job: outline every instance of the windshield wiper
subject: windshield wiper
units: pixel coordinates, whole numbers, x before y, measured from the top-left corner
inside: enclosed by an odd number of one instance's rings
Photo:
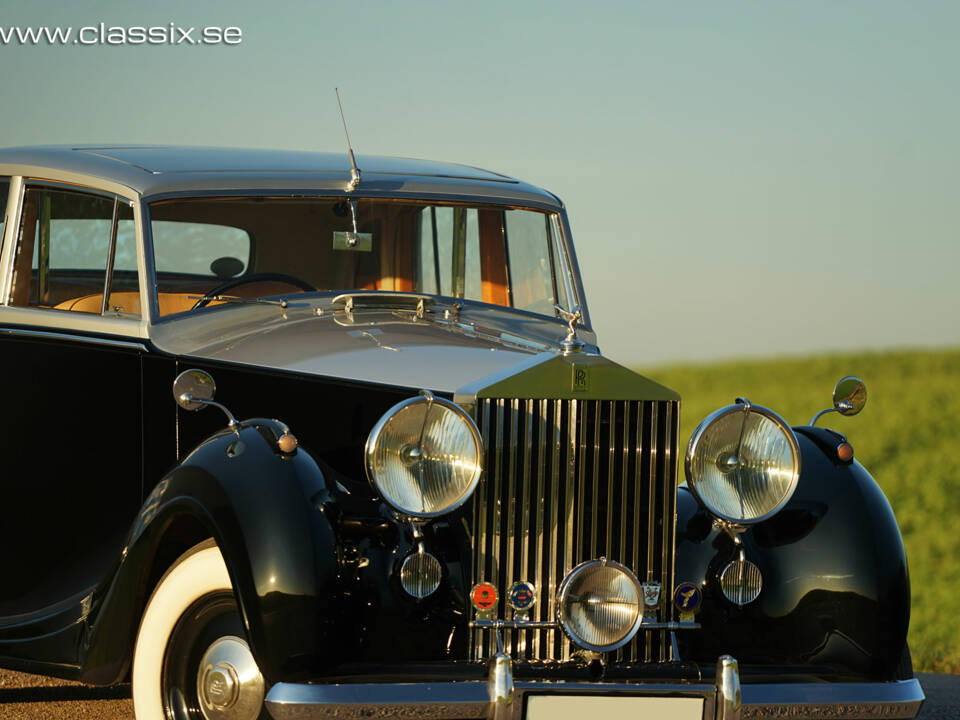
[[[188,296],[188,299],[200,300],[204,299],[212,302],[215,301],[230,303],[247,304],[264,304],[277,306],[283,308],[287,308],[290,304],[284,297],[279,300],[271,300],[263,298],[244,298],[240,297],[216,295],[212,296],[206,295],[201,296]]]

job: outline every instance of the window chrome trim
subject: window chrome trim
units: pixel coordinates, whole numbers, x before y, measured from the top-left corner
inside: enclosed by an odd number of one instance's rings
[[[328,188],[311,184],[282,187],[264,187],[255,185],[230,187],[223,185],[207,188],[195,187],[187,189],[168,190],[144,195],[145,202],[149,204],[171,200],[252,197],[287,199],[314,199],[354,197],[359,200],[379,200],[405,202],[420,202],[424,204],[461,205],[472,207],[485,206],[504,209],[532,210],[555,214],[565,214],[565,209],[543,198],[522,196],[456,192],[446,192],[435,189],[421,191],[413,189],[399,191],[368,189],[349,193],[343,190],[342,176],[333,181]]]
[[[113,195],[113,204],[111,224],[107,256],[107,264],[104,281],[104,287],[101,300],[101,316],[106,315],[107,311],[110,306],[109,302],[112,288],[118,230],[120,198]]]
[[[13,197],[13,186],[16,178],[10,175],[0,174],[0,182],[6,181],[8,185],[6,195],[8,196],[4,199],[3,210],[3,214],[0,218],[0,223],[3,230],[0,234],[0,241],[2,237],[6,232],[6,225],[10,222],[9,218],[13,216],[10,214],[11,206],[11,200]]]
[[[51,331],[42,331],[7,327],[9,328],[0,328],[0,335],[5,335],[19,337],[29,337],[43,339],[53,339],[107,346],[117,348],[136,350],[146,352],[148,348],[142,343],[101,337],[78,335],[67,333],[59,333]]]
[[[12,307],[14,306],[0,306],[0,326],[9,330],[19,330],[21,325],[25,329],[46,329],[54,335],[76,333],[84,333],[143,339],[148,338],[147,325],[142,319],[111,316],[103,316],[93,313],[84,313],[66,310]]]
[[[0,163],[0,174],[20,177],[29,180],[69,185],[83,189],[87,189],[103,193],[112,193],[128,199],[133,199],[139,197],[137,191],[120,182],[97,176],[93,176],[52,167],[43,167],[25,164]]]
[[[26,175],[22,177],[22,182],[24,186],[48,189],[55,191],[83,193],[81,194],[94,195],[111,200],[118,197],[117,193],[93,186],[83,184]]]
[[[574,303],[580,307],[582,316],[581,328],[594,331],[583,286],[582,277],[569,223],[569,219],[565,209],[555,212],[560,232],[560,243],[563,253],[569,280],[572,284]]]
[[[2,248],[0,248],[0,305],[7,305],[11,288],[11,279],[16,238],[19,229],[22,200],[23,177],[19,176],[11,176],[7,209],[7,220],[4,226],[2,241]]]
[[[144,327],[155,321],[159,317],[152,248],[152,239],[149,228],[149,215],[146,203],[139,197],[130,201],[133,212],[133,218],[139,280],[141,311],[140,317]]]

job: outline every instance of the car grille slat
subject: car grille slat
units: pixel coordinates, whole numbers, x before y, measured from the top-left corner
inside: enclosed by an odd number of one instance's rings
[[[507,485],[506,497],[511,500],[516,498],[515,490],[517,478],[515,470],[516,466],[517,439],[519,412],[519,401],[515,399],[510,401],[510,426],[509,463],[506,481]],[[509,588],[513,584],[515,564],[513,560],[516,548],[515,520],[516,516],[516,500],[507,501],[507,526],[506,558],[510,559],[505,568],[506,573],[505,587]],[[515,633],[509,633],[505,639],[508,653],[512,651]],[[522,543],[522,534],[520,539]]]
[[[651,410],[648,445],[650,449],[647,461],[648,512],[647,533],[647,547],[646,580],[653,580],[655,537],[655,497],[656,485],[655,481],[656,473],[657,448],[654,441],[658,418],[657,406],[652,406]],[[649,642],[644,648],[644,661],[651,662],[651,648]]]
[[[674,401],[623,401],[518,399],[480,399],[475,412],[485,442],[486,470],[474,497],[472,512],[475,552],[473,582],[492,582],[501,594],[497,617],[513,619],[506,595],[511,584],[524,579],[536,585],[537,601],[530,612],[530,620],[551,621],[557,619],[557,591],[564,576],[579,563],[604,556],[630,567],[641,580],[657,580],[662,583],[660,619],[670,619],[669,597],[674,579],[674,529],[678,404]],[[517,660],[568,661],[576,649],[561,630],[509,630],[503,635],[505,651]],[[666,631],[640,632],[633,641],[610,656],[613,662],[662,662],[670,660],[671,645]],[[491,630],[471,630],[471,657],[482,660],[495,652],[496,642]]]

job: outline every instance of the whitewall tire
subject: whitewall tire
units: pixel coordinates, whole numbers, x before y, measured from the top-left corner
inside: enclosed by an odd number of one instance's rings
[[[148,603],[140,624],[133,657],[132,688],[136,720],[252,720],[267,716],[263,709],[264,683],[247,645],[228,572],[219,549],[210,542],[197,546],[180,557],[159,582]]]

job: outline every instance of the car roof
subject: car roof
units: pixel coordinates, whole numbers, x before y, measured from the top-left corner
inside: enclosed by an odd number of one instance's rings
[[[348,154],[238,148],[145,145],[49,145],[0,149],[0,166],[22,166],[24,170],[49,168],[99,178],[126,186],[145,197],[225,190],[238,192],[247,191],[343,190],[351,174]],[[356,160],[363,176],[356,195],[387,193],[403,195],[408,193],[473,196],[559,207],[563,205],[553,194],[506,175],[467,165],[423,160],[358,154]]]

